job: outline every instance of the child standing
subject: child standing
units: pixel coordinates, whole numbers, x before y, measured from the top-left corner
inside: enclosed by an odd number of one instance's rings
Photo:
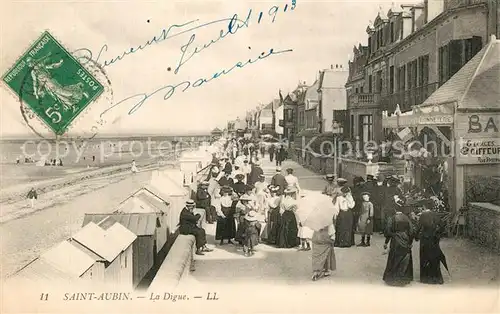
[[[361,241],[357,246],[363,247],[370,246],[370,242],[371,236],[373,232],[373,222],[374,208],[372,203],[370,200],[370,192],[362,192],[361,195],[363,201],[362,201],[358,223],[358,232],[362,236]]]
[[[304,226],[300,221],[299,224],[299,230],[298,235],[300,239],[300,246],[299,251],[307,251],[311,250],[311,241],[314,231],[308,227]]]
[[[254,211],[250,211],[245,217],[245,229],[243,234],[244,242],[244,254],[247,258],[255,253],[254,247],[258,245],[260,232],[261,230],[261,226],[257,218],[257,213]]]

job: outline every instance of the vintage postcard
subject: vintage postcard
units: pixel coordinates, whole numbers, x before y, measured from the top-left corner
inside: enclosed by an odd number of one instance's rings
[[[218,0],[24,1],[4,0],[0,12],[0,249],[0,313],[500,313],[500,8],[498,0],[353,1],[345,0]]]

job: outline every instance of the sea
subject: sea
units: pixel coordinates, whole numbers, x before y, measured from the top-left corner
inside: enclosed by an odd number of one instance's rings
[[[130,164],[134,161],[139,165],[147,161],[151,162],[171,159],[174,153],[199,145],[197,137],[147,136],[148,137],[104,138],[85,140],[52,141],[37,139],[0,139],[0,187],[3,188],[22,183],[47,179],[62,177],[73,173],[115,165]]]

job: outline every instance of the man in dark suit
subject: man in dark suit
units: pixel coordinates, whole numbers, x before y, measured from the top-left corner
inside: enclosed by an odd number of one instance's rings
[[[279,188],[278,193],[278,195],[282,195],[287,185],[285,177],[281,174],[281,167],[277,167],[276,170],[276,174],[272,177],[271,184],[272,185],[276,186]]]
[[[206,246],[207,243],[205,230],[197,226],[197,223],[201,216],[198,214],[194,215],[193,211],[195,207],[195,202],[192,200],[188,200],[185,207],[181,210],[179,221],[179,233],[183,235],[194,235],[196,242],[196,255],[204,255],[203,251],[204,252],[210,252],[213,251]]]
[[[253,185],[260,180],[260,176],[265,174],[260,166],[260,162],[261,161],[257,160],[252,164],[251,169],[251,171],[249,175],[249,179],[247,183],[249,185]]]
[[[283,161],[286,159],[286,151],[283,145],[281,145],[277,153],[276,154],[276,166],[281,166]]]
[[[224,161],[223,170],[224,172],[228,172],[231,173],[233,171],[233,167],[228,157],[224,157]]]
[[[234,183],[232,178],[230,177],[231,173],[231,171],[224,170],[224,175],[223,177],[219,179],[218,184],[219,182],[220,187],[227,186],[232,187]]]

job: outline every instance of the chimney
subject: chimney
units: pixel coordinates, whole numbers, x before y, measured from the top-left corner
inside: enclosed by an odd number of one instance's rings
[[[425,18],[424,22],[427,23],[431,21],[444,11],[444,0],[425,0],[424,3],[424,12]]]
[[[412,19],[412,33],[416,31],[422,27],[424,25],[425,21],[422,20],[425,19],[424,11],[424,7],[419,5],[418,5],[411,7]],[[430,1],[433,2],[433,0]]]

